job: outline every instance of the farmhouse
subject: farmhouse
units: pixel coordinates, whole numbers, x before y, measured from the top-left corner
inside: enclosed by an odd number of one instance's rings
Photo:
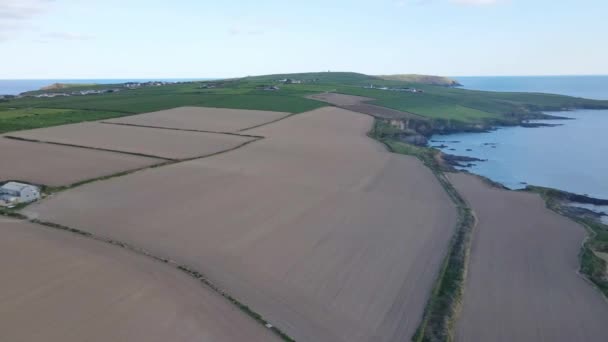
[[[404,130],[406,127],[406,125],[403,120],[391,119],[389,123],[392,127],[399,128],[397,129]]]
[[[10,206],[22,203],[27,203],[35,201],[40,198],[40,191],[38,187],[32,185],[21,183],[13,182],[9,182],[0,187],[0,205],[5,206]]]

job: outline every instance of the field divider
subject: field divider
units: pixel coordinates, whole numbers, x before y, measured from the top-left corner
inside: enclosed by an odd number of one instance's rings
[[[51,194],[67,190],[94,182],[101,181],[124,176],[149,169],[152,169],[167,166],[183,162],[211,157],[220,154],[230,152],[262,139],[264,138],[259,138],[255,139],[249,140],[229,149],[220,151],[205,155],[184,159],[166,160],[159,163],[135,169],[124,171],[118,173],[80,181],[69,185],[57,187],[46,187],[46,191]]]
[[[215,131],[204,130],[192,129],[185,129],[181,128],[167,127],[148,125],[137,124],[125,123],[114,122],[104,121],[100,121],[99,123],[112,125],[116,125],[136,127],[149,128],[171,130],[178,131],[195,132],[217,134],[219,134],[235,136],[253,138],[264,138],[264,136],[243,134],[233,132]]]
[[[186,274],[217,294],[221,296],[239,309],[245,314],[259,323],[265,328],[270,330],[285,342],[295,342],[295,340],[289,336],[279,328],[273,325],[260,314],[230,294],[212,281],[201,272],[187,265],[179,263],[167,257],[156,255],[145,249],[137,247],[131,244],[107,237],[97,235],[87,231],[51,222],[35,219],[31,219],[24,215],[16,212],[8,212],[0,209],[0,216],[8,217],[16,220],[25,221],[35,224],[43,228],[56,230],[74,234],[100,242],[115,246],[121,248],[138,255],[146,257],[158,262],[166,264]]]
[[[242,132],[246,131],[272,124],[291,117],[296,115],[305,113],[307,112],[304,112],[300,113],[292,113],[280,118],[276,119],[263,123],[249,127],[237,130],[239,131],[237,132]],[[324,107],[319,107],[322,108]]]
[[[152,158],[170,161],[179,161],[179,159],[163,157],[161,156],[147,154],[110,149],[72,144],[40,140],[20,137],[8,135],[3,135],[4,138],[22,141],[38,143],[49,144],[63,146],[78,148],[94,150],[110,152],[124,154],[132,155],[142,157]]]
[[[468,269],[473,232],[477,224],[477,219],[473,210],[452,184],[440,166],[436,164],[435,156],[431,154],[430,149],[417,153],[407,153],[398,151],[390,144],[397,141],[385,138],[378,132],[377,128],[383,120],[375,119],[374,126],[367,136],[382,143],[389,152],[414,156],[430,169],[453,203],[458,213],[458,219],[446,253],[425,308],[420,325],[411,339],[415,342],[448,342],[454,340],[454,331],[456,318],[460,310]]]

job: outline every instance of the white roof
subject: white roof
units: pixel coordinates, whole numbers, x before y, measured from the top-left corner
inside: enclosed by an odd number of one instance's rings
[[[8,182],[1,187],[2,190],[17,191],[19,192],[25,188],[29,187],[33,187],[37,190],[39,189],[35,186],[27,184],[15,182]]]

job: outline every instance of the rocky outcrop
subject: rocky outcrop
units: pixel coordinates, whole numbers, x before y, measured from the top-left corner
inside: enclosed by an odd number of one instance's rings
[[[451,154],[441,153],[440,157],[446,165],[454,167],[470,167],[474,165],[473,162],[482,162],[487,160],[472,157],[464,156],[453,155]]]

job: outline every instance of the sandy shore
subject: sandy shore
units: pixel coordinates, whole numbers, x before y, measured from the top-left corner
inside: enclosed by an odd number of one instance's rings
[[[488,185],[475,176],[463,174],[451,174],[450,178],[457,189],[470,203],[478,219],[478,225],[474,232],[471,260],[465,291],[462,312],[457,322],[457,341],[470,341],[605,341],[608,322],[608,305],[599,292],[576,273],[579,267],[578,253],[585,234],[584,228],[546,208],[544,202],[538,195],[497,189]]]

